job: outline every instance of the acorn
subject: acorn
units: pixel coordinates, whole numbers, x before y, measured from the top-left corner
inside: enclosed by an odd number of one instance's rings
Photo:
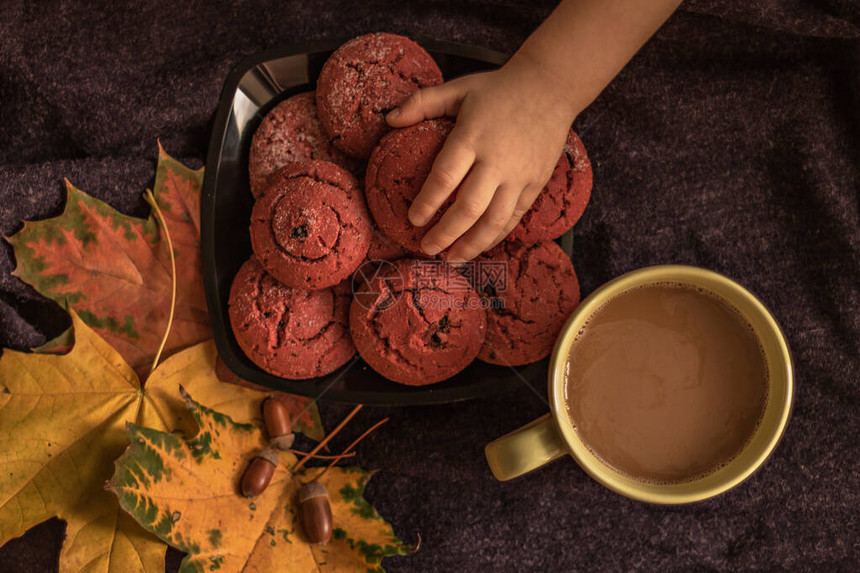
[[[325,486],[317,481],[310,481],[301,487],[298,497],[300,520],[306,535],[312,543],[325,544],[331,539],[333,531],[333,519],[328,494]]]
[[[271,447],[267,447],[254,458],[242,477],[241,489],[242,493],[245,497],[255,497],[261,494],[268,486],[274,474],[274,472],[279,462],[278,455]]]
[[[286,405],[272,395],[264,400],[262,405],[263,417],[267,433],[270,439],[270,444],[280,450],[287,450],[292,447],[295,437],[292,431],[291,419]]]

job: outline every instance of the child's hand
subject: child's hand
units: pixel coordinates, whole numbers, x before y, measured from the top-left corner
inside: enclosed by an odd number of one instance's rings
[[[456,124],[439,154],[422,189],[415,199],[408,213],[410,222],[417,226],[424,226],[452,192],[456,191],[455,201],[423,238],[421,246],[427,254],[434,255],[449,247],[447,259],[451,262],[467,261],[501,241],[516,225],[548,181],[560,155],[575,113],[560,84],[539,66],[514,58],[500,70],[462,77],[438,86],[421,89],[388,114],[388,123],[394,127],[405,127],[426,119],[444,115],[457,116]]]

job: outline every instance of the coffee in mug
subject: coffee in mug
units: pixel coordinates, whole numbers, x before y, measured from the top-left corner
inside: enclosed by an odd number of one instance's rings
[[[743,448],[761,420],[768,394],[768,375],[765,354],[749,322],[731,304],[703,288],[668,282],[640,285],[612,297],[589,316],[574,338],[569,351],[564,393],[567,412],[581,440],[602,462],[632,479],[653,483],[675,483],[699,478],[729,463]]]

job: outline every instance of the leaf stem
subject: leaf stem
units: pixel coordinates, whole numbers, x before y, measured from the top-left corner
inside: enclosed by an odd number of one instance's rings
[[[147,189],[144,194],[144,198],[152,207],[157,221],[163,230],[167,241],[168,250],[171,266],[171,280],[172,286],[170,312],[166,329],[157,352],[155,356],[150,370],[150,374],[156,369],[170,332],[174,316],[176,297],[177,282],[175,260],[171,238],[167,226],[160,209],[151,191]]]
[[[334,429],[307,454],[300,460],[296,464],[291,470],[294,473],[304,465],[309,459],[320,451],[358,412],[363,406],[362,404],[358,404],[353,409]]]

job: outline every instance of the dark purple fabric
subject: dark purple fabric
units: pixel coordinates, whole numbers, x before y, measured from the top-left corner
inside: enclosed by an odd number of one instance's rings
[[[788,431],[772,459],[746,483],[717,499],[684,507],[657,507],[631,501],[601,488],[568,458],[514,482],[495,483],[482,456],[483,444],[544,413],[547,407],[528,389],[492,399],[425,408],[366,408],[332,447],[336,450],[382,415],[392,420],[360,446],[359,464],[379,469],[365,495],[407,541],[423,540],[419,554],[385,560],[388,571],[617,571],[856,570],[860,555],[860,247],[860,6],[840,0],[812,4],[796,0],[783,2],[698,1],[685,4],[575,124],[594,162],[593,200],[575,230],[575,264],[584,294],[623,272],[659,262],[701,265],[735,278],[762,298],[783,326],[793,351],[797,376],[796,406]],[[202,165],[215,106],[226,74],[245,54],[283,44],[383,30],[513,51],[547,14],[553,3],[469,2],[174,2],[140,2],[127,9],[78,3],[5,0],[0,13],[0,234],[15,234],[23,220],[50,217],[62,211],[62,178],[125,212],[141,216],[148,212],[140,194],[153,180],[158,137],[170,154],[195,167]],[[10,245],[0,240],[0,346],[27,350],[61,331],[68,324],[61,311],[10,274],[15,264]],[[0,571],[55,571],[64,525],[54,519],[0,549]],[[321,405],[329,428],[347,411],[340,404]],[[175,569],[180,555],[169,552],[169,567]]]

